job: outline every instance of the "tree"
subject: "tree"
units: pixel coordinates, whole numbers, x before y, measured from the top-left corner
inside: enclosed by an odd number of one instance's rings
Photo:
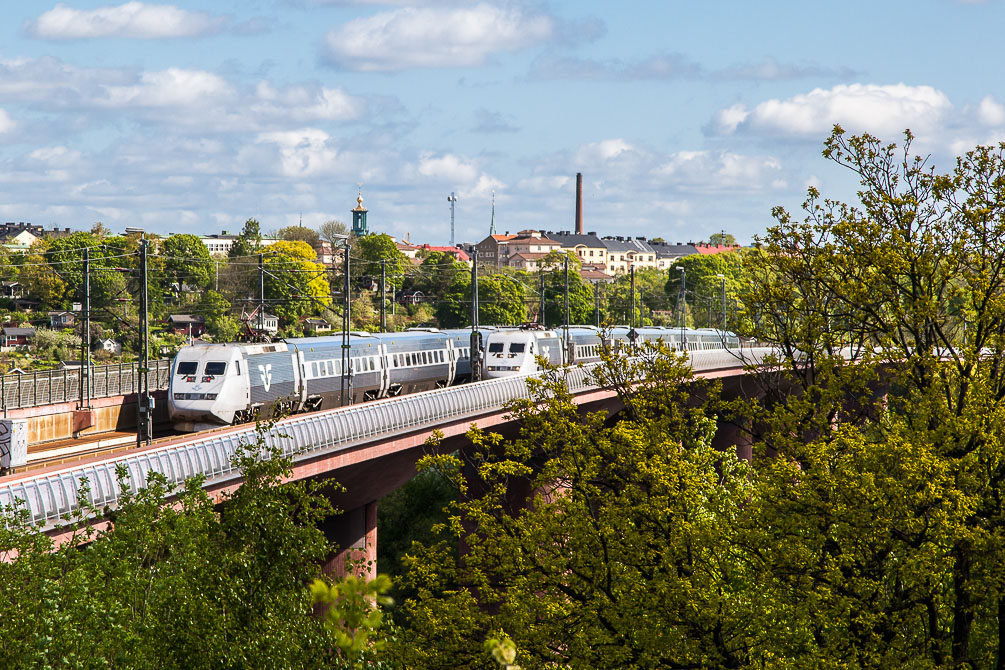
[[[500,274],[486,277],[479,277],[479,317],[480,325],[518,325],[527,321],[526,293],[523,284],[504,275]],[[448,288],[443,299],[438,302],[435,308],[436,319],[441,328],[459,328],[471,325],[471,304],[472,296],[470,274],[459,274]]]
[[[384,261],[384,268],[387,276],[399,282],[411,269],[411,261],[400,251],[392,238],[385,234],[366,236],[355,241],[353,252],[360,260],[353,270],[354,276],[362,276],[381,277],[381,261]]]
[[[458,276],[469,272],[468,266],[464,263],[456,260],[455,255],[441,251],[432,251],[423,258],[422,262],[411,276],[407,278],[402,286],[404,290],[419,290],[426,296],[432,296],[436,298],[443,296],[448,288]]]
[[[710,235],[708,244],[715,246],[721,245],[730,246],[736,245],[736,238],[732,235],[724,231]]]
[[[847,659],[846,663],[909,667],[988,667],[1005,663],[1005,638],[998,623],[1005,617],[1002,489],[1005,477],[1001,422],[1005,415],[1005,378],[999,372],[1005,362],[1005,145],[975,148],[958,159],[952,172],[938,174],[925,158],[911,156],[911,133],[900,147],[867,135],[849,137],[837,126],[825,145],[824,156],[853,172],[860,181],[858,206],[827,200],[811,187],[800,222],[778,207],[775,223],[746,258],[751,278],[741,295],[754,313],[756,336],[779,343],[779,384],[767,385],[749,420],[763,449],[778,454],[769,467],[790,472],[772,476],[774,512],[764,511],[762,534],[770,541],[784,541],[784,550],[764,557],[765,592],[775,595],[778,616],[788,622],[788,640],[810,658]],[[801,516],[786,523],[784,515],[795,508]]]
[[[691,326],[722,328],[723,277],[725,279],[727,318],[727,328],[746,330],[744,304],[740,298],[740,294],[750,280],[743,261],[744,252],[734,251],[715,254],[695,254],[679,259],[671,269],[664,288],[667,304],[676,310],[680,299],[681,275],[679,268],[684,269],[688,311],[692,318]]]
[[[261,252],[262,246],[262,240],[260,228],[260,224],[255,218],[250,218],[245,223],[241,232],[235,240],[228,253],[229,258],[234,259],[246,258]]]
[[[331,550],[317,524],[332,512],[329,504],[308,484],[288,482],[292,463],[257,445],[239,457],[244,483],[218,506],[196,478],[174,490],[158,475],[152,476],[143,490],[127,492],[120,504],[106,515],[110,530],[80,535],[86,546],[70,543],[57,547],[28,523],[26,512],[8,509],[0,534],[0,607],[6,632],[0,647],[0,666],[12,668],[53,666],[154,668],[171,667],[330,667],[341,626],[325,626],[314,614],[308,584],[320,577],[319,564]]]
[[[543,274],[545,314],[542,322],[539,315],[539,321],[553,327],[566,324],[565,306],[566,280],[564,269],[568,257],[569,324],[590,324],[594,322],[595,310],[594,292],[592,287],[583,281],[580,272],[583,263],[573,251],[553,251],[543,258],[539,270]],[[536,277],[528,277],[531,281]]]
[[[308,245],[302,241],[293,242],[281,241],[270,245],[264,259],[265,271],[265,296],[269,306],[286,324],[294,323],[306,314],[316,312],[330,304],[331,296],[326,267],[314,261],[317,253]]]
[[[321,239],[318,231],[302,226],[291,226],[280,229],[277,233],[275,238],[288,241],[301,241],[306,243],[313,248],[317,247]]]
[[[441,542],[414,545],[408,557],[408,581],[418,594],[405,603],[406,625],[396,649],[406,667],[483,667],[482,642],[503,630],[511,636],[525,667],[654,668],[743,667],[763,641],[751,583],[755,577],[741,547],[728,541],[752,489],[745,463],[709,447],[714,424],[691,395],[687,365],[664,350],[649,346],[642,360],[609,359],[600,381],[614,384],[627,406],[626,419],[615,426],[603,412],[582,416],[558,374],[532,386],[532,397],[509,407],[522,429],[513,441],[475,429],[471,434],[474,450],[467,455],[426,456],[421,467],[439,472],[458,489]],[[644,379],[636,389],[615,380]],[[530,492],[524,504],[519,491]]]
[[[164,266],[164,281],[168,283],[186,284],[206,290],[212,286],[216,275],[216,266],[206,246],[198,236],[187,234],[175,234],[162,241],[162,247]]]

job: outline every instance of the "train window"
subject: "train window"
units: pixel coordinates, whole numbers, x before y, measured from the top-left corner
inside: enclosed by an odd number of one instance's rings
[[[219,376],[225,374],[227,365],[226,362],[208,362],[205,367],[205,375],[210,376]]]
[[[369,357],[369,368],[372,372],[376,368],[375,361],[375,357]]]
[[[501,353],[504,347],[504,343],[500,342],[493,342],[489,344],[488,351],[491,353]]]
[[[177,366],[177,374],[185,376],[195,375],[198,367],[198,362],[194,361],[180,361]]]
[[[240,375],[241,374],[240,361],[235,361],[234,366],[235,364],[235,371],[236,375]]]
[[[522,342],[514,342],[510,344],[509,349],[510,353],[523,353],[525,350],[526,344]]]

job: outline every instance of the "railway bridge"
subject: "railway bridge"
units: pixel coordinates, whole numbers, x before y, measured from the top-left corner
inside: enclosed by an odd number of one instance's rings
[[[512,428],[512,420],[504,408],[509,401],[528,396],[528,376],[513,376],[285,418],[260,435],[265,444],[293,458],[293,479],[329,479],[342,484],[346,492],[334,495],[333,501],[344,513],[333,518],[324,530],[340,549],[325,568],[331,574],[343,574],[346,558],[369,561],[375,571],[377,531],[376,502],[415,475],[415,462],[425,453],[427,439],[437,430],[444,450],[455,450],[464,444],[464,435],[472,425],[503,431]],[[76,509],[78,493],[86,479],[94,508],[115,507],[121,494],[116,477],[117,468],[125,468],[129,488],[142,487],[151,472],[160,472],[173,484],[195,475],[203,475],[206,489],[218,500],[242,484],[241,472],[231,463],[236,449],[257,442],[259,435],[254,425],[243,425],[158,440],[151,445],[108,456],[98,456],[70,465],[53,467],[0,477],[0,505],[24,504],[36,524],[58,541],[67,539],[60,518]],[[764,348],[691,352],[692,367],[697,377],[722,379],[726,394],[743,395],[748,365],[760,362],[771,350]],[[616,391],[591,384],[590,365],[563,370],[575,402],[586,409],[618,409]],[[728,426],[721,426],[716,438],[719,447],[735,446],[740,456],[750,458],[749,449]]]

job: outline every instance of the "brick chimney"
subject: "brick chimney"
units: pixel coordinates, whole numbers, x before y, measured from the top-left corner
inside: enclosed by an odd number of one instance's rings
[[[577,173],[576,178],[576,206],[575,225],[576,235],[583,235],[582,199],[582,173]]]

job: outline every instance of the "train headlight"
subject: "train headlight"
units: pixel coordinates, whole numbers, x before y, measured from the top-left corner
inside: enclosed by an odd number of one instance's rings
[[[205,394],[205,399],[210,400],[214,400],[217,398],[217,394],[213,393],[209,394]]]

